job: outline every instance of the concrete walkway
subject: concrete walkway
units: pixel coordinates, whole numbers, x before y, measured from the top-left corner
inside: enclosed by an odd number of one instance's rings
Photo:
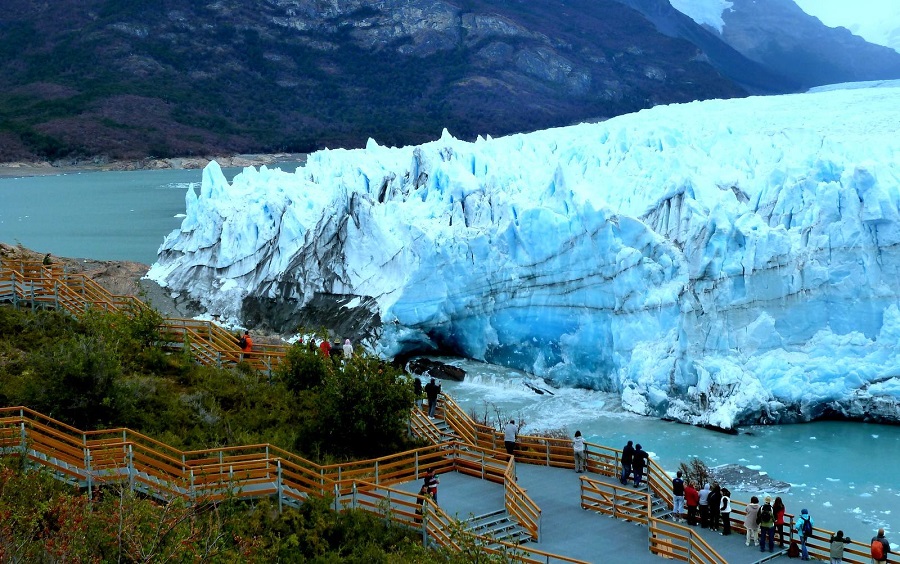
[[[663,560],[649,552],[647,527],[580,509],[580,475],[571,470],[524,464],[518,464],[517,469],[519,483],[541,509],[540,542],[522,545],[524,551],[530,546],[536,549],[590,562],[626,562],[630,564],[660,564]],[[462,520],[504,509],[504,486],[454,472],[439,474],[438,503],[448,514]],[[707,543],[731,564],[751,564],[770,554],[759,552],[758,547],[746,547],[743,533],[724,537],[714,532],[694,527]],[[398,488],[411,493],[417,493],[422,481],[402,483]],[[593,479],[614,483],[613,479],[587,473]],[[787,561],[786,555],[774,561]]]

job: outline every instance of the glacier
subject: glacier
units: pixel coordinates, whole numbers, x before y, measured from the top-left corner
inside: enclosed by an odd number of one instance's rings
[[[800,94],[660,106],[601,122],[466,142],[444,132],[438,140],[413,147],[384,147],[371,140],[363,150],[319,150],[294,172],[247,167],[229,183],[215,161],[205,168],[199,193],[189,188],[183,225],[166,237],[148,276],[173,292],[184,293],[225,319],[295,331],[302,310],[350,315],[366,348],[384,357],[441,351],[524,370],[559,385],[619,392],[626,410],[729,430],[743,424],[796,422],[828,417],[900,422],[900,82],[885,82],[865,88],[841,87]]]

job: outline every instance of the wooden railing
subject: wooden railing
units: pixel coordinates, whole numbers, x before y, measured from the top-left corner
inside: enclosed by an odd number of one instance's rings
[[[539,541],[540,535],[541,511],[537,504],[529,497],[524,489],[518,483],[515,472],[516,461],[510,457],[504,474],[505,506],[508,514],[514,518],[520,525],[528,531],[534,541]]]
[[[726,560],[720,555],[698,534],[693,529],[672,522],[650,517],[649,522],[649,537],[650,551],[654,554],[666,558],[698,564],[728,564]]]
[[[650,517],[651,495],[646,492],[637,491],[631,488],[594,479],[582,475],[580,479],[581,491],[581,505],[582,509],[594,511],[609,516],[641,524],[646,525]]]
[[[68,273],[59,265],[44,265],[39,262],[15,261],[4,260],[0,268],[0,298],[5,297],[15,304],[28,303],[32,306],[51,307],[64,310],[77,315],[92,309],[100,311],[120,312],[132,317],[150,308],[134,296],[114,295],[85,275]],[[186,351],[198,362],[206,365],[223,366],[244,362],[258,370],[270,373],[284,360],[288,347],[281,345],[254,343],[252,352],[244,353],[238,346],[238,338],[215,323],[181,318],[165,318],[160,328],[164,348]]]

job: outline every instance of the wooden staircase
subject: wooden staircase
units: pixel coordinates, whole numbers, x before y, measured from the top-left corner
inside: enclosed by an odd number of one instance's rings
[[[62,310],[77,316],[91,310],[121,313],[133,317],[152,310],[135,296],[114,295],[85,275],[68,273],[58,265],[45,265],[35,262],[3,260],[0,264],[0,303],[9,303],[16,307],[47,308]],[[182,318],[163,318],[160,326],[161,344],[166,350],[189,353],[195,362],[206,365],[224,367],[243,362],[260,371],[270,373],[284,360],[288,346],[255,343],[252,352],[244,353],[238,346],[236,337],[215,323]]]

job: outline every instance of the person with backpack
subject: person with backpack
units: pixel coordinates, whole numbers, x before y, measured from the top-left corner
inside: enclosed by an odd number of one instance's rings
[[[253,343],[249,331],[245,331],[243,336],[238,339],[238,345],[245,354],[251,352]]]
[[[682,520],[684,511],[685,493],[684,482],[682,478],[683,473],[679,470],[676,474],[676,477],[672,479],[673,497],[673,520],[676,522]]]
[[[759,524],[758,519],[761,508],[759,504],[759,500],[757,496],[752,496],[750,502],[746,507],[744,522],[746,533],[746,537],[745,546],[757,546],[759,543]]]
[[[877,533],[877,536],[873,537],[871,543],[871,555],[873,564],[886,564],[888,560],[888,556],[891,552],[890,543],[885,537],[885,532],[883,528],[880,528]]]
[[[795,529],[800,539],[801,560],[809,560],[807,540],[813,533],[813,521],[807,509],[801,509],[801,514],[795,525]]]
[[[627,485],[628,478],[631,473],[631,468],[634,450],[633,441],[629,440],[622,450],[621,462],[622,468],[619,482],[623,485]]]
[[[722,493],[720,510],[722,521],[722,535],[727,536],[731,534],[731,524],[730,519],[731,507],[730,498],[731,492],[726,488],[722,488]]]
[[[775,512],[773,506],[771,505],[772,501],[771,497],[767,495],[764,500],[764,504],[759,509],[757,516],[757,523],[760,528],[760,537],[759,544],[761,553],[765,551],[766,542],[768,539],[768,552],[774,552]]]
[[[830,560],[831,564],[840,564],[843,560],[843,554],[845,545],[852,542],[850,538],[843,536],[843,531],[839,530],[836,534],[832,535],[830,541]]]

